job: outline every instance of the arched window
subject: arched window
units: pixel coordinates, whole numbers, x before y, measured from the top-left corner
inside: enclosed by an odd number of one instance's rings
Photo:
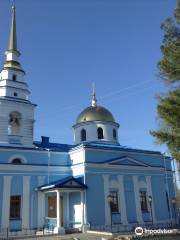
[[[86,131],[87,130],[83,129],[81,131],[81,141],[86,141]]]
[[[117,138],[117,134],[115,129],[113,129],[113,139],[116,140]]]
[[[100,127],[97,129],[98,139],[103,139],[104,138],[103,133],[103,129]]]
[[[22,163],[21,159],[17,158],[13,159],[11,163],[14,164],[22,164]]]
[[[20,135],[21,125],[21,114],[17,112],[11,112],[9,115],[8,131],[8,134],[11,135]]]

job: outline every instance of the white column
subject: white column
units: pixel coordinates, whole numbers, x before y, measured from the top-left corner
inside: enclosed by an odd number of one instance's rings
[[[64,227],[61,226],[61,217],[60,219],[61,214],[60,209],[61,209],[60,202],[60,192],[58,189],[56,192],[57,199],[56,197],[56,201],[57,200],[56,204],[57,214],[57,219],[56,217],[57,221],[57,225],[55,229],[54,228],[54,233],[56,233],[65,234],[65,230]]]
[[[151,180],[151,176],[147,176],[146,179],[147,184],[147,188],[148,196],[152,196],[152,204],[151,205],[152,209],[152,213],[153,223],[156,223],[157,222],[155,213],[154,200],[152,192]]]
[[[9,223],[10,207],[10,200],[11,184],[12,176],[4,176],[3,179],[3,192],[2,205],[2,209],[1,224],[1,228],[5,228],[9,227]]]
[[[29,229],[29,217],[30,201],[30,178],[32,177],[28,176],[23,176],[23,189],[22,206],[22,228],[27,229]]]
[[[124,185],[124,179],[123,175],[119,175],[121,176],[118,176],[119,186],[119,198],[120,208],[121,218],[121,222],[125,225],[129,224],[128,223],[127,219],[126,206],[125,196]]]
[[[57,229],[60,229],[61,225],[60,212],[60,194],[59,190],[57,190],[56,195],[57,196],[56,199],[57,201],[56,202],[57,216]]]
[[[142,213],[140,203],[139,191],[138,180],[138,176],[133,176],[134,190],[135,197],[136,213],[137,217],[137,221],[139,224],[143,224],[144,222],[142,217]]]
[[[66,215],[67,225],[69,228],[69,192],[67,192],[66,195],[67,199],[66,200]]]
[[[109,193],[109,175],[103,175],[104,183],[104,194],[105,210],[105,225],[110,225],[111,221],[110,211],[109,206],[107,201],[107,197]]]

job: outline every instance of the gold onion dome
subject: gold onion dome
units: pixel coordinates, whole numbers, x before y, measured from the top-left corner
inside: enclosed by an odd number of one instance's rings
[[[93,84],[92,102],[90,107],[88,107],[82,111],[79,115],[76,120],[76,124],[81,123],[92,121],[102,121],[111,122],[115,122],[115,120],[113,116],[110,111],[105,108],[101,106],[97,106],[97,102],[95,89],[95,85]]]
[[[91,121],[100,121],[115,122],[115,120],[113,116],[110,111],[105,108],[101,106],[90,106],[81,112],[77,118],[76,121],[77,124],[80,123]]]

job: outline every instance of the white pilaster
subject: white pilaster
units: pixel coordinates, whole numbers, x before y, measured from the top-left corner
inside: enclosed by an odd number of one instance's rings
[[[107,174],[103,175],[104,183],[104,194],[105,210],[105,225],[110,225],[111,223],[111,218],[108,204],[107,199],[107,197],[109,193],[109,175],[105,175]]]
[[[67,226],[69,226],[69,192],[66,193],[66,199],[67,197],[66,202],[66,214]]]
[[[121,222],[125,225],[129,224],[128,223],[127,219],[126,206],[125,196],[124,185],[124,179],[123,175],[119,175],[121,176],[118,176],[119,188],[119,196],[120,208],[121,218]]]
[[[84,224],[84,193],[85,192],[81,191],[81,202],[82,216],[82,227]]]
[[[23,176],[23,189],[22,206],[22,229],[29,229],[29,217],[30,201],[30,178],[32,177],[28,176]]]
[[[39,228],[43,227],[44,223],[45,215],[45,196],[43,192],[38,192],[38,214],[37,218],[38,216],[37,223],[38,221],[38,226]]]
[[[2,210],[1,223],[1,227],[2,229],[5,228],[9,227],[9,223],[10,207],[10,200],[11,184],[12,176],[4,176],[3,179],[3,191],[2,206]]]
[[[152,209],[152,215],[153,223],[157,223],[155,212],[154,204],[154,200],[152,190],[151,180],[151,176],[146,176],[147,188],[147,190],[148,196],[152,196],[152,201],[151,205]]]
[[[139,224],[143,224],[144,222],[142,217],[142,213],[140,203],[139,189],[138,182],[138,176],[133,176],[134,191],[135,197],[136,213],[137,217],[137,221]]]
[[[43,227],[45,218],[45,194],[42,192],[38,191],[38,215],[37,213],[38,220],[37,218],[38,226],[39,228]],[[44,184],[45,180],[45,176],[39,176],[38,179],[38,186],[40,186]]]

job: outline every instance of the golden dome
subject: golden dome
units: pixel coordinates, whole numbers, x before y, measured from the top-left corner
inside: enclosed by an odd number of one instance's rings
[[[115,120],[113,116],[110,111],[105,108],[101,106],[90,106],[81,112],[77,118],[76,121],[77,124],[80,123],[91,121],[100,121],[115,122]]]

